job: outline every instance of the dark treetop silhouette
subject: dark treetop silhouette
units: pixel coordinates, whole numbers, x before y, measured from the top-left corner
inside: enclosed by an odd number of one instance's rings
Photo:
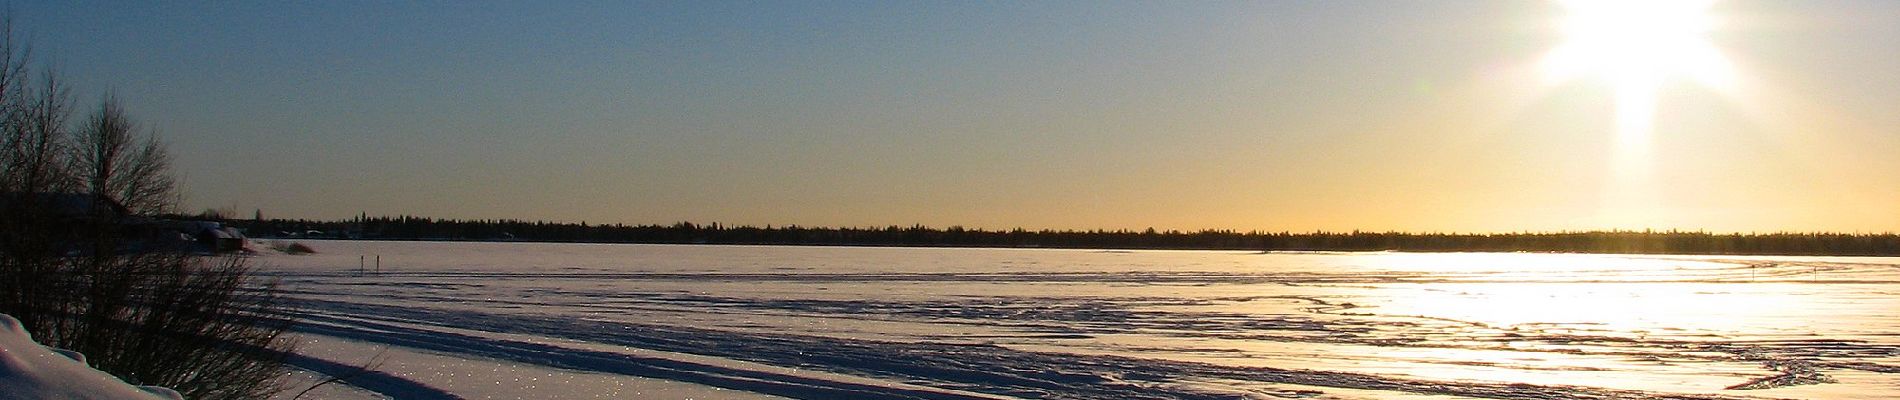
[[[1718,233],[1679,231],[1608,231],[1486,234],[1472,233],[1342,232],[1240,232],[1228,230],[1176,231],[1086,230],[995,230],[909,226],[869,227],[733,226],[684,222],[668,225],[608,225],[510,220],[449,220],[403,216],[395,217],[366,217],[337,221],[289,220],[227,220],[257,237],[305,237],[398,240],[497,240],[632,243],[896,246],[1256,250],[1279,251],[1568,252],[1666,254],[1847,255],[1900,255],[1900,236],[1893,233],[1868,234],[1816,233]]]

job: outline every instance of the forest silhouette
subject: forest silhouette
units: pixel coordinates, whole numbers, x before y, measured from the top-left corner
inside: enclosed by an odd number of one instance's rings
[[[1217,230],[1001,230],[971,229],[958,226],[938,228],[919,225],[874,227],[737,226],[683,222],[667,225],[629,225],[510,220],[457,220],[408,216],[362,217],[346,220],[225,219],[229,224],[246,229],[252,237],[407,240],[518,241],[611,243],[965,247],[1307,251],[1504,252],[1570,252],[1577,253],[1894,256],[1900,255],[1900,233],[1827,233],[1823,232],[1719,233],[1692,231],[1602,231],[1483,233],[1339,232],[1280,232]]]

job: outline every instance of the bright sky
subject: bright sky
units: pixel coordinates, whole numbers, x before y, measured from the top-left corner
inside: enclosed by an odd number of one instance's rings
[[[30,2],[11,5],[15,25],[31,39],[37,59],[58,68],[90,106],[108,89],[171,142],[189,209],[220,208],[275,217],[346,218],[358,213],[639,223],[703,222],[822,226],[951,225],[991,228],[1498,231],[1581,229],[1640,229],[1896,231],[1900,217],[1900,1],[1724,1],[1678,9],[1596,7],[1553,2],[1455,1],[1054,2],[549,2],[420,4],[416,2]]]

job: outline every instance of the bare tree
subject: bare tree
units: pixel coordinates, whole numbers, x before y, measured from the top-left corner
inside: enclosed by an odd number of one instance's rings
[[[136,125],[112,96],[108,95],[93,114],[86,118],[74,139],[74,149],[80,153],[72,158],[80,164],[73,167],[85,178],[88,192],[116,201],[135,213],[149,215],[169,212],[175,203],[174,182],[168,174],[170,159],[164,144],[152,133],[135,135]]]
[[[28,48],[17,43],[13,36],[11,15],[0,16],[0,123],[10,124],[16,121],[16,111],[21,104],[23,86],[27,78],[27,66],[26,61],[30,52]]]
[[[114,97],[105,97],[97,110],[73,122],[73,100],[66,83],[51,71],[30,74],[25,48],[15,43],[9,19],[0,15],[0,313],[12,315],[45,344],[84,352],[93,366],[135,384],[171,387],[193,399],[263,399],[282,390],[283,358],[293,345],[280,337],[290,323],[271,283],[257,279],[242,257],[213,257],[176,251],[127,251],[119,242],[133,239],[138,228],[113,213],[98,213],[102,198],[125,206],[132,213],[149,215],[169,211],[176,199],[168,152],[155,133],[140,130]],[[71,199],[80,198],[94,215],[74,220]]]
[[[0,154],[1,167],[9,191],[26,193],[63,191],[71,188],[71,175],[65,170],[66,164],[58,161],[65,155],[69,140],[67,125],[71,115],[71,93],[56,74],[48,72],[44,74],[39,85],[19,91],[16,98],[10,99],[12,111],[5,122],[4,131],[6,148]]]
[[[27,77],[27,49],[16,44],[11,27],[11,16],[0,19],[0,182],[7,191],[13,191],[21,183],[18,172],[26,163],[21,159],[29,147],[24,128],[25,118],[23,111],[27,105],[25,88]]]
[[[12,310],[49,310],[58,308],[64,300],[49,293],[59,293],[67,280],[59,274],[70,262],[60,257],[60,245],[55,237],[56,224],[49,218],[43,198],[34,194],[61,190],[66,180],[59,161],[65,142],[64,123],[68,93],[55,75],[48,74],[43,87],[31,82],[26,49],[14,41],[10,17],[0,18],[0,196],[0,228],[0,280],[0,312],[10,312],[27,326],[49,326],[58,322],[56,317],[40,312],[20,312]]]

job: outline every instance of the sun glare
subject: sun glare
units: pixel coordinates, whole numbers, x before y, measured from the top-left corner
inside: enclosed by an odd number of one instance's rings
[[[1647,137],[1653,127],[1657,93],[1666,79],[1674,77],[1686,78],[1707,87],[1723,90],[1731,88],[1734,78],[1728,62],[1705,36],[1716,25],[1707,12],[1714,0],[1649,1],[1645,0],[1562,0],[1561,4],[1570,12],[1562,26],[1566,42],[1548,55],[1543,64],[1548,77],[1555,81],[1567,81],[1587,77],[1601,78],[1616,90],[1617,133],[1626,142]]]
[[[1615,178],[1605,192],[1604,217],[1633,222],[1647,220],[1658,208],[1649,171],[1649,144],[1655,129],[1660,92],[1670,80],[1683,79],[1723,93],[1733,93],[1735,75],[1728,61],[1706,36],[1718,26],[1708,12],[1715,0],[1558,0],[1568,13],[1561,26],[1564,42],[1541,61],[1548,83],[1561,83],[1584,79],[1599,79],[1614,90],[1616,148],[1613,162]]]
[[[1727,62],[1705,36],[1714,28],[1714,20],[1707,12],[1714,0],[1647,1],[1643,0],[1562,0],[1561,4],[1570,12],[1562,27],[1566,42],[1551,53],[1545,61],[1546,72],[1553,78],[1567,80],[1583,76],[1598,76],[1617,86],[1656,86],[1666,77],[1681,76],[1711,87],[1724,88],[1732,83],[1733,76]]]

